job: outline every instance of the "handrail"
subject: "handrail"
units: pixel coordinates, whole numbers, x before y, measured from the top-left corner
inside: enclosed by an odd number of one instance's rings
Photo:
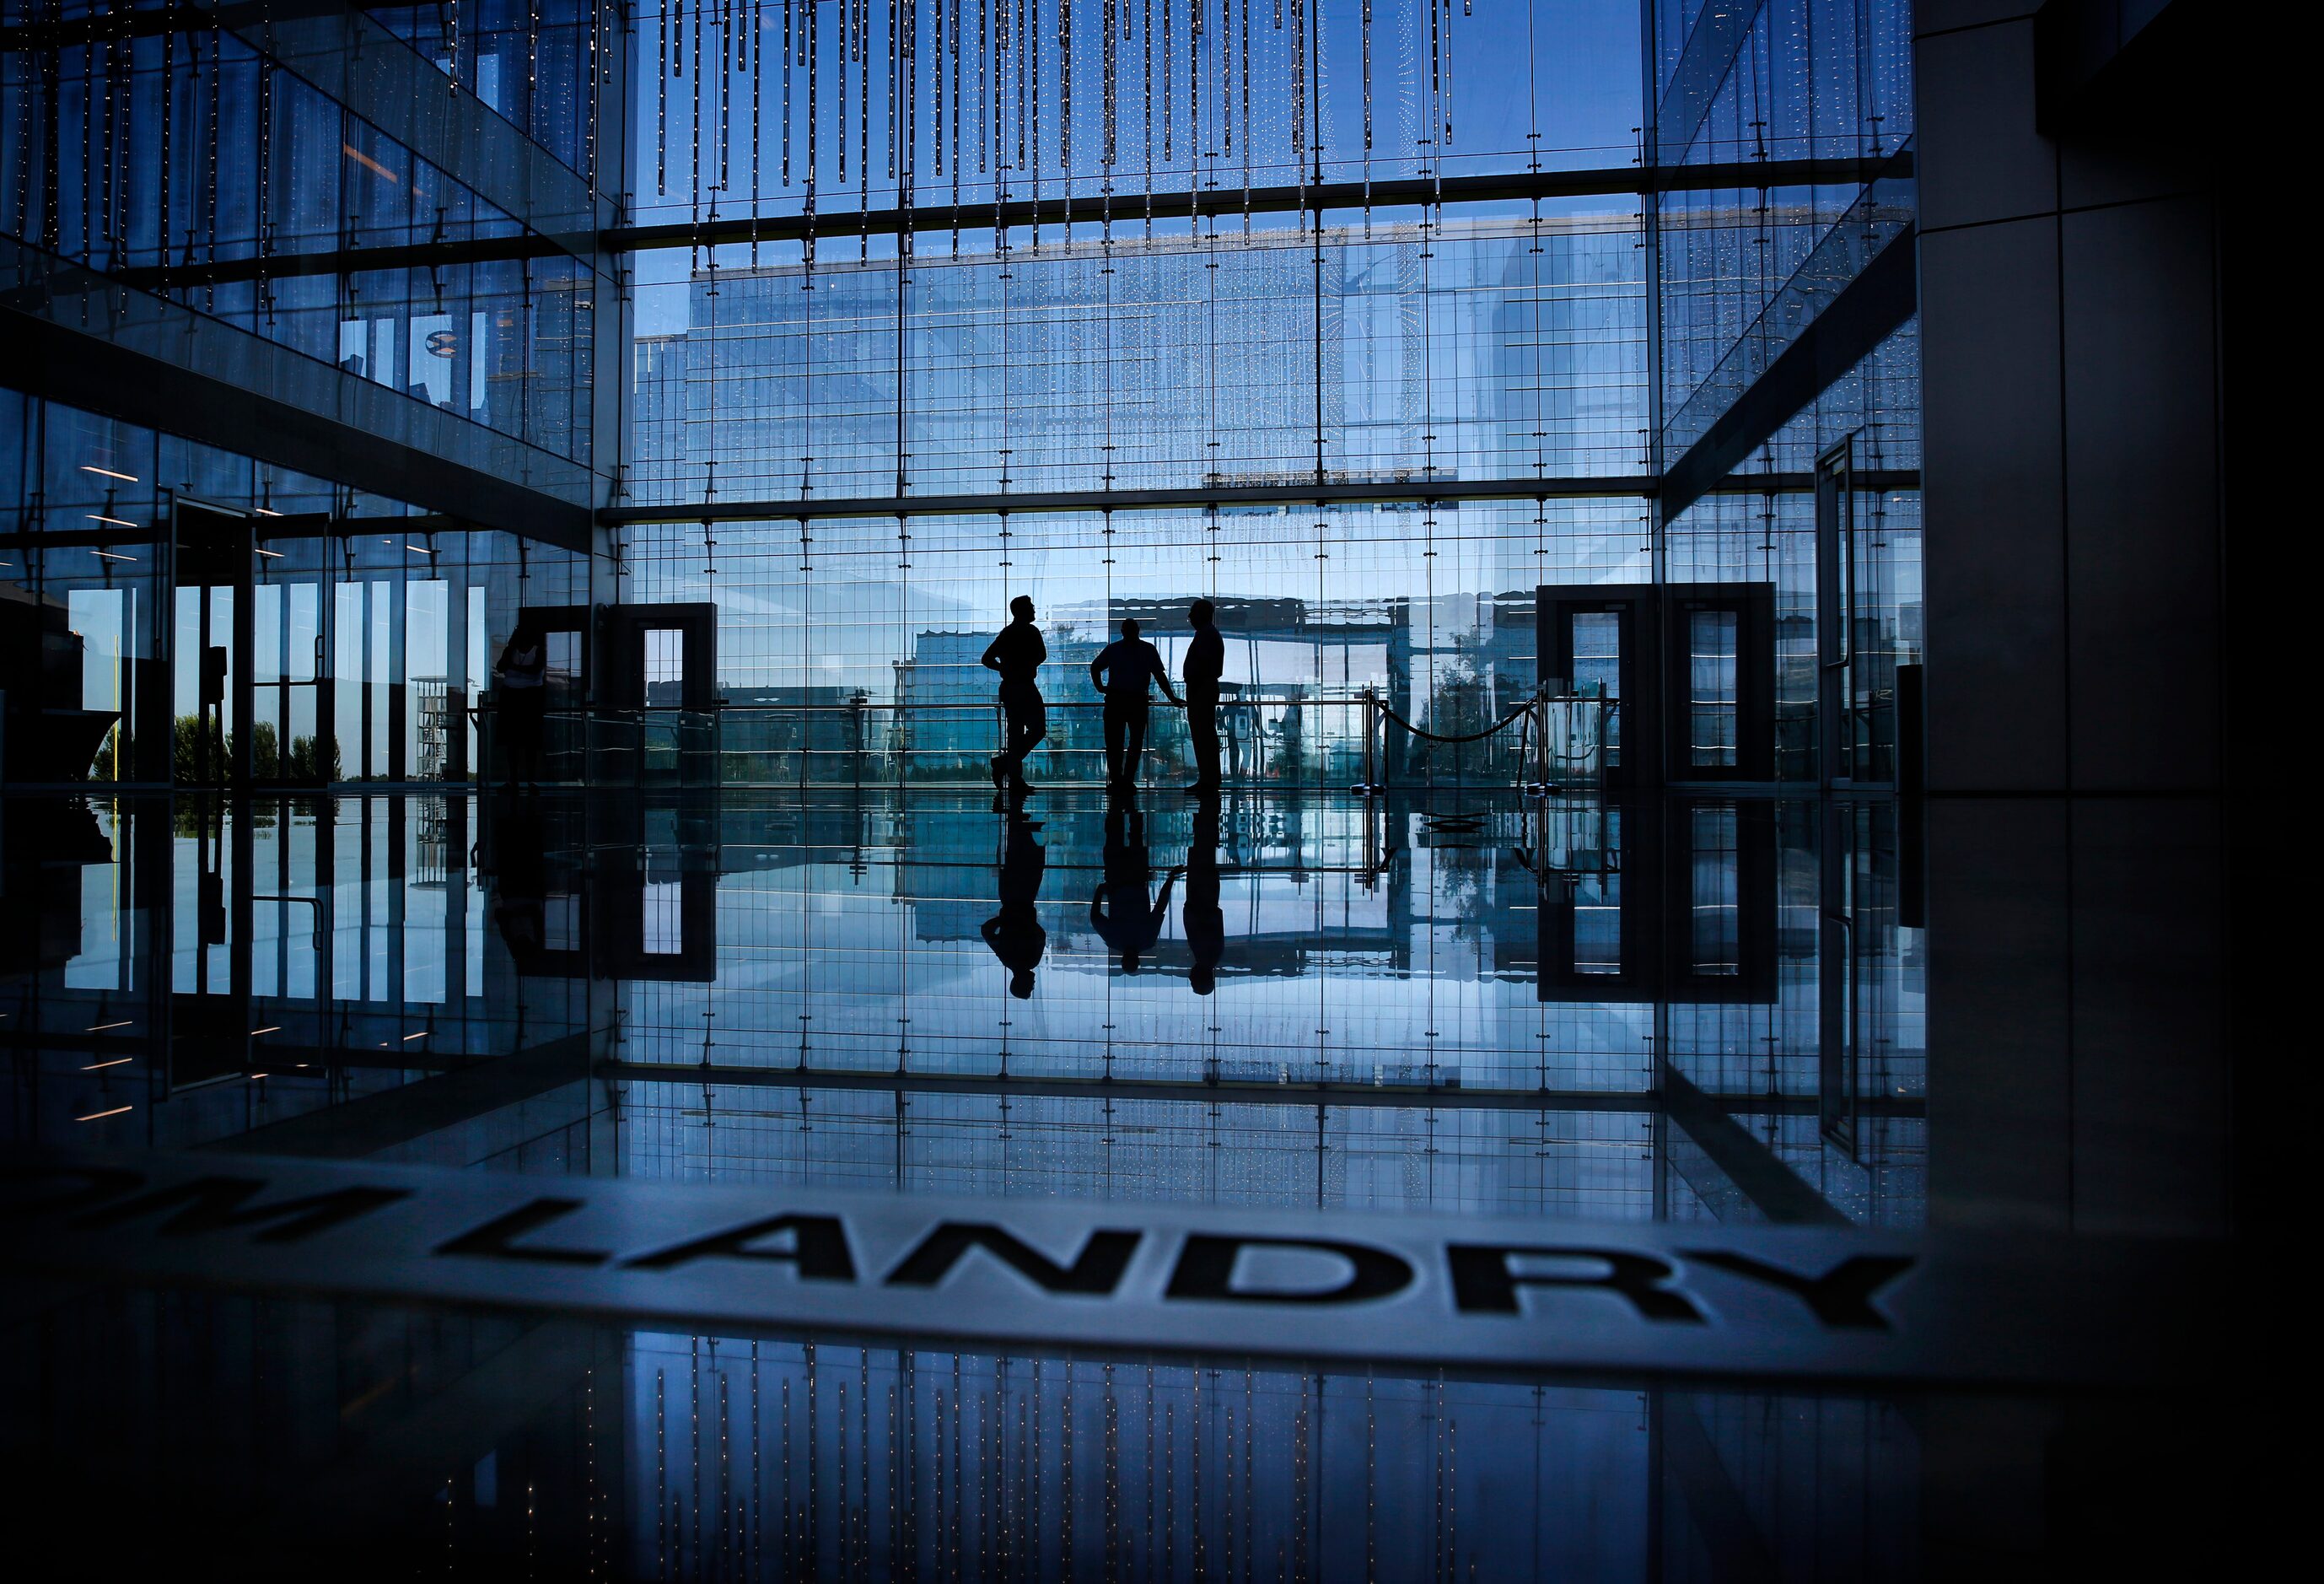
[[[1416,725],[1385,700],[1375,687],[1368,687],[1359,695],[1277,696],[1242,692],[1221,698],[1216,708],[1227,715],[1255,715],[1269,707],[1284,710],[1312,709],[1362,709],[1363,780],[1349,790],[1370,798],[1388,792],[1379,738],[1390,724],[1425,742],[1458,745],[1484,741],[1518,726],[1519,787],[1537,796],[1575,784],[1570,777],[1554,773],[1585,764],[1591,788],[1603,788],[1605,726],[1613,703],[1602,691],[1552,693],[1539,689],[1488,726],[1471,733],[1443,733]],[[972,718],[1001,711],[998,699],[899,701],[860,696],[844,702],[739,703],[722,699],[712,706],[577,704],[544,709],[544,718],[632,722],[642,726],[658,717],[697,718],[708,723],[718,739],[712,746],[678,747],[677,752],[723,759],[728,750],[722,722],[733,716],[839,717],[861,723],[867,715],[884,711],[899,718],[941,714]],[[1563,754],[1551,747],[1548,710],[1557,705],[1590,707],[1597,712],[1596,727],[1579,754]],[[917,751],[906,745],[871,749],[860,741],[853,746],[818,748],[807,744],[776,751],[811,756],[896,753],[900,760],[914,752],[961,752],[957,747]],[[500,710],[500,700],[487,693],[465,705],[465,711],[477,726]],[[1047,710],[1084,712],[1106,709],[1105,699],[1067,699],[1044,703]],[[592,743],[584,752],[632,752],[637,749]],[[1149,700],[1149,707],[1185,709],[1185,700]],[[1074,748],[1059,744],[1051,752],[1095,754],[1095,747]],[[751,755],[761,749],[738,746],[734,752]]]

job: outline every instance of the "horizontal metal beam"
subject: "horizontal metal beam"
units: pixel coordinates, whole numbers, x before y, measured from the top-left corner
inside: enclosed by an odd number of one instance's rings
[[[526,233],[313,252],[283,252],[184,263],[123,268],[107,273],[109,279],[150,291],[183,291],[231,283],[408,269],[430,269],[478,264],[572,256],[569,248],[548,237]]]
[[[1126,511],[1205,510],[1212,507],[1410,504],[1425,505],[1475,501],[1589,498],[1653,498],[1659,491],[1651,477],[1609,475],[1465,480],[1294,483],[1132,490],[1064,491],[936,496],[703,501],[607,508],[597,514],[604,525],[979,515],[1019,515]],[[1703,492],[1755,496],[1812,493],[1813,474],[1801,471],[1729,476]],[[1868,489],[1915,489],[1921,481],[1917,469],[1891,469],[1858,475]]]
[[[1061,225],[1142,222],[1146,218],[1213,218],[1254,214],[1394,208],[1745,188],[1834,185],[1868,181],[1883,164],[1878,159],[1831,158],[1731,162],[1716,164],[1618,167],[1252,188],[1222,186],[1163,193],[1072,194],[1046,199],[1017,199],[970,205],[930,204],[774,215],[729,215],[719,218],[613,228],[602,238],[608,251],[635,251],[826,237]]]
[[[1663,1109],[1664,1098],[1652,1091],[1444,1088],[1417,1088],[1370,1085],[1068,1078],[1051,1076],[968,1076],[913,1072],[874,1072],[714,1063],[681,1064],[604,1059],[594,1069],[600,1078],[637,1082],[1008,1098],[1191,1101],[1306,1107],[1648,1114]],[[1702,1105],[1732,1116],[1816,1116],[1819,1103],[1816,1096],[1706,1095],[1694,1091]],[[1924,1103],[1907,1097],[1868,1097],[1868,1115],[1923,1116]]]
[[[1868,179],[1880,162],[1828,159],[1734,162],[1711,165],[1448,178],[1444,182],[1404,180],[1371,184],[1371,208],[1381,208],[1763,186],[1826,185]],[[249,281],[570,256],[571,242],[528,233],[349,249],[275,254],[138,267],[114,272],[114,278],[151,290],[185,289]],[[656,250],[752,242],[802,241],[811,230],[807,216],[787,214],[611,229],[596,238],[604,252]],[[1046,201],[1013,200],[972,211],[980,230],[999,216],[1002,227],[1142,219],[1148,207],[1143,196],[1096,198],[1084,195]],[[951,209],[918,208],[822,212],[812,224],[818,236],[952,229]],[[1252,190],[1248,212],[1328,211],[1364,207],[1362,183],[1333,183],[1320,187]],[[1156,194],[1152,212],[1167,217],[1240,215],[1247,209],[1240,189]]]

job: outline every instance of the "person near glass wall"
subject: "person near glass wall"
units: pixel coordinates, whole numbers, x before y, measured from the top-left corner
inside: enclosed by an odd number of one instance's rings
[[[1157,681],[1173,706],[1184,703],[1172,687],[1160,654],[1152,644],[1141,639],[1136,618],[1125,618],[1120,625],[1121,638],[1105,647],[1091,662],[1089,674],[1103,698],[1103,724],[1110,787],[1124,790],[1135,789],[1148,720],[1151,681]]]
[[[547,650],[545,636],[530,619],[521,620],[499,657],[496,700],[505,757],[505,773],[508,783],[538,786],[545,732]]]
[[[1183,663],[1185,705],[1197,773],[1195,781],[1185,790],[1194,795],[1214,794],[1221,786],[1220,753],[1216,714],[1224,659],[1223,642],[1214,625],[1215,607],[1211,600],[1196,599],[1188,609],[1189,620],[1194,630]]]
[[[989,645],[982,657],[982,666],[1000,673],[999,701],[1005,716],[1005,749],[991,762],[995,788],[1006,786],[1020,793],[1033,790],[1022,772],[1026,758],[1046,735],[1046,709],[1038,683],[1038,670],[1047,660],[1046,644],[1035,622],[1035,605],[1028,597],[1019,595],[1010,603],[1013,620]]]

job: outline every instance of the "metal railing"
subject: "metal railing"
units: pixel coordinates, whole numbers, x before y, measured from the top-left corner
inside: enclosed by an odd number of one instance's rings
[[[994,701],[884,701],[863,696],[831,703],[722,704],[716,708],[575,706],[544,711],[540,778],[550,783],[643,786],[805,786],[982,783],[1005,737],[1004,715]],[[1446,730],[1415,724],[1374,687],[1347,696],[1230,693],[1216,708],[1222,773],[1231,783],[1260,787],[1339,787],[1373,797],[1400,779],[1517,786],[1534,793],[1602,789],[1609,699],[1598,693],[1534,693],[1474,730]],[[1102,783],[1106,771],[1101,699],[1065,699],[1046,704],[1050,730],[1034,755],[1039,772],[1062,783]],[[1179,707],[1158,703],[1150,709],[1145,752],[1174,772],[1192,770],[1191,745]],[[489,698],[467,708],[478,731],[477,778],[494,782],[505,776],[496,704]]]

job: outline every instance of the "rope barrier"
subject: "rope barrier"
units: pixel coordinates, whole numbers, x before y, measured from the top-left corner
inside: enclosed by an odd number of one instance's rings
[[[1376,701],[1375,707],[1379,713],[1414,736],[1429,741],[1454,745],[1481,740],[1497,734],[1511,723],[1529,714],[1534,708],[1534,700],[1517,706],[1491,726],[1473,733],[1455,735],[1438,734],[1414,726],[1384,703]]]

